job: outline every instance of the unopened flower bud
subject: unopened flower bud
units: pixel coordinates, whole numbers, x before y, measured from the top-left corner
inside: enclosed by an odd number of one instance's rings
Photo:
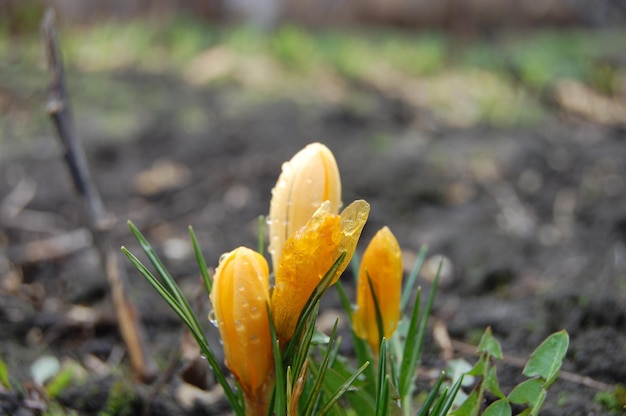
[[[247,415],[266,414],[274,381],[274,366],[272,345],[267,308],[269,300],[269,271],[267,262],[263,256],[249,248],[241,247],[222,256],[215,273],[212,291],[210,295],[216,322],[222,339],[225,357],[225,363],[237,380],[243,391],[244,395]]]
[[[275,186],[272,190],[272,196],[268,221],[270,242],[268,250],[272,257],[273,269],[277,270],[280,259],[284,242],[307,222],[324,201],[330,201],[329,213],[337,214],[341,205],[341,183],[337,163],[332,153],[325,145],[318,143],[313,143],[308,145],[293,156],[291,160],[283,164],[281,173]]]
[[[400,247],[395,237],[387,226],[378,231],[369,244],[362,258],[359,272],[357,288],[357,309],[353,315],[353,328],[357,336],[366,340],[374,352],[378,353],[382,336],[389,339],[395,330],[400,317],[400,309],[402,274],[402,259]],[[368,275],[371,282],[381,315],[383,327],[383,334],[379,333],[374,301],[368,280]]]

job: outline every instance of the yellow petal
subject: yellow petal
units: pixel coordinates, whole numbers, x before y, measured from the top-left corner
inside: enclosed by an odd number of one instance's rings
[[[254,403],[267,400],[267,389],[271,392],[274,364],[267,306],[269,299],[269,270],[267,261],[258,253],[243,246],[222,256],[215,273],[212,291],[210,296],[217,324],[223,344],[226,365],[237,379],[246,397],[246,402]]]
[[[285,242],[280,263],[276,271],[275,284],[271,300],[271,308],[277,335],[283,347],[292,337],[300,314],[315,288],[343,251],[347,253],[331,281],[336,282],[349,263],[369,213],[369,204],[365,201],[360,200],[351,203],[339,216],[330,212],[330,202],[326,202],[317,210],[308,222]]]
[[[369,274],[382,317],[385,338],[389,339],[395,330],[400,316],[400,307],[402,276],[402,260],[400,247],[395,237],[387,226],[378,231],[368,246],[363,256],[360,267],[357,288],[357,309],[353,315],[353,328],[356,334],[368,342],[373,351],[378,352],[381,338],[378,329],[375,306],[368,281]]]
[[[339,172],[336,161],[331,151],[321,143],[312,143],[300,151],[289,161],[284,163],[276,185],[272,190],[272,196],[268,221],[269,227],[270,244],[268,250],[272,257],[273,269],[277,269],[284,242],[307,222],[324,201],[330,201],[330,212],[337,214],[341,205],[341,184]]]

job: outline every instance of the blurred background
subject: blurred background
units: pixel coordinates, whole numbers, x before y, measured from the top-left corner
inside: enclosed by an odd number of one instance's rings
[[[0,326],[2,359],[26,381],[30,364],[43,352],[77,361],[92,374],[114,374],[124,352],[108,302],[106,281],[85,228],[85,221],[45,108],[49,78],[38,30],[45,7],[54,8],[77,132],[84,141],[95,178],[110,213],[119,220],[113,231],[114,240],[137,251],[124,221],[130,218],[147,236],[190,296],[195,296],[200,282],[186,226],[195,228],[209,264],[216,266],[220,254],[242,245],[257,247],[258,216],[268,212],[270,194],[283,162],[310,141],[323,141],[335,153],[342,175],[345,204],[357,198],[367,199],[373,208],[362,238],[364,243],[385,224],[398,236],[408,269],[422,244],[429,244],[431,254],[420,279],[427,286],[441,258],[446,266],[434,313],[455,339],[473,343],[489,324],[507,352],[525,357],[550,332],[566,327],[573,340],[564,369],[611,384],[626,381],[626,25],[626,0],[47,0],[0,0]],[[147,329],[151,353],[162,358],[180,346],[179,321],[127,264],[133,296]],[[599,414],[605,410],[594,388],[558,381],[544,414]],[[431,341],[426,367],[443,368],[436,345]],[[337,314],[338,301],[329,294],[327,321]],[[510,370],[502,378],[503,385],[514,385]],[[65,401],[77,407],[80,399]]]

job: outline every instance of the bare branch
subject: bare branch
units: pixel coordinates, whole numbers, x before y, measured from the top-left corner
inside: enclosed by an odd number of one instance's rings
[[[69,169],[76,190],[82,201],[94,243],[100,255],[109,286],[120,332],[128,350],[132,368],[137,376],[144,381],[153,380],[155,373],[155,367],[146,352],[143,341],[143,330],[132,302],[126,295],[124,270],[120,262],[117,250],[113,248],[110,233],[114,220],[107,213],[101,198],[89,171],[87,159],[82,143],[77,137],[73,124],[69,99],[66,88],[64,68],[56,37],[54,11],[47,9],[41,24],[42,36],[52,78],[50,83],[46,109],[52,120],[64,150],[65,160]]]

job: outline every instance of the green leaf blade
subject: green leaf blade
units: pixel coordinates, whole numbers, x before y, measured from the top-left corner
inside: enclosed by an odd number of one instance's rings
[[[552,384],[558,375],[569,346],[569,337],[566,331],[562,330],[551,335],[539,345],[532,354],[522,373],[528,377],[533,377],[538,376],[546,380],[544,387],[547,387]]]

